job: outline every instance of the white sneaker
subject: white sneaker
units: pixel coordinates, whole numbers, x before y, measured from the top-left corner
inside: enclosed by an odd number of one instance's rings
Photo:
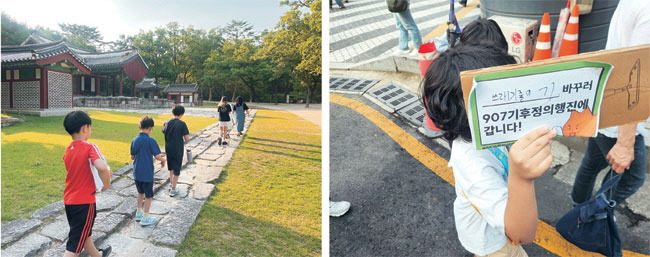
[[[345,201],[336,202],[330,201],[329,208],[329,215],[333,217],[339,217],[343,215],[349,210],[351,205],[349,202]]]
[[[416,56],[417,58],[418,54],[418,50],[414,49],[407,54],[411,56]]]

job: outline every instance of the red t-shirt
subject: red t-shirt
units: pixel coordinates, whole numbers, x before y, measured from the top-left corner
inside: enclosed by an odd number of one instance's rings
[[[95,144],[80,140],[72,142],[66,149],[63,159],[67,170],[67,174],[64,192],[64,204],[86,204],[95,203],[95,196],[96,188],[91,171],[90,166],[97,159],[103,158],[99,149]]]

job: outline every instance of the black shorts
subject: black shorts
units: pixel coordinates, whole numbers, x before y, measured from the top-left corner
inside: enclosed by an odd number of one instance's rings
[[[154,196],[153,189],[153,182],[147,182],[137,181],[136,179],[135,183],[137,191],[140,194],[145,194],[146,199],[147,198],[151,198]]]
[[[87,239],[91,237],[95,218],[96,218],[96,202],[91,204],[65,205],[65,210],[70,229],[69,236],[66,246],[66,250],[77,254],[81,252],[83,249]]]
[[[173,170],[173,172],[175,176],[179,176],[182,166],[183,156],[183,152],[179,153],[181,154],[175,154],[177,153],[167,155],[167,162],[168,170]]]

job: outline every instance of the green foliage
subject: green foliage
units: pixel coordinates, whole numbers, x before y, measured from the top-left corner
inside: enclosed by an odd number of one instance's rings
[[[1,43],[4,47],[4,45],[18,45],[24,41],[29,35],[30,31],[26,24],[17,22],[17,21],[5,13],[3,11],[1,14]]]

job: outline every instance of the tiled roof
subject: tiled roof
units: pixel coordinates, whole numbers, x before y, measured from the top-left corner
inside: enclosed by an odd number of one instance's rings
[[[148,66],[139,54],[138,50],[132,49],[108,52],[92,53],[69,46],[63,40],[53,41],[41,36],[37,33],[32,33],[20,46],[2,46],[2,52],[1,57],[2,63],[8,63],[38,60],[58,55],[65,53],[69,53],[73,56],[87,68],[94,71],[106,69],[120,69],[120,66],[137,58],[144,67],[148,70]],[[26,44],[31,41],[37,44]]]
[[[160,89],[164,88],[164,86],[156,84],[155,82],[155,78],[144,78],[140,83],[136,84],[136,88],[141,89]]]
[[[198,84],[169,84],[164,90],[163,92],[169,93],[186,92],[197,92],[198,90]]]
[[[77,53],[69,47],[61,40],[57,41],[52,41],[47,43],[16,46],[2,46],[1,51],[1,59],[2,63],[7,63],[27,61],[32,61],[49,58],[55,56],[66,53],[68,53],[74,57],[78,61],[88,69],[88,65],[84,59]]]

